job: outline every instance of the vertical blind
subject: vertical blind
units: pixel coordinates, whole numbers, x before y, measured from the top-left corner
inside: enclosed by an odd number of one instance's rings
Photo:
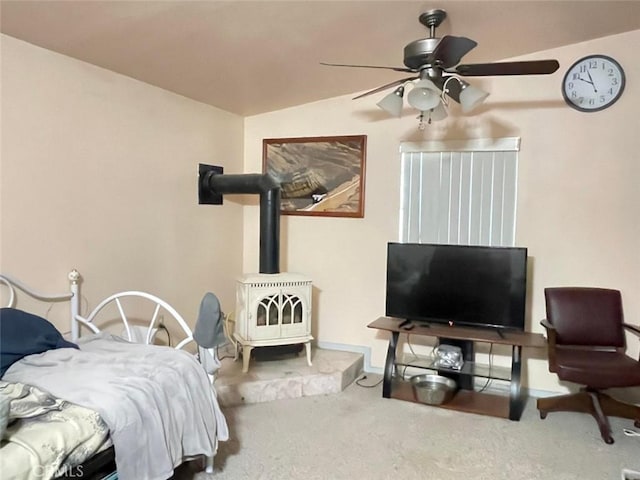
[[[515,241],[517,187],[517,157],[520,141],[516,136],[509,138],[417,143],[401,143],[401,186],[400,241],[404,242],[504,246],[513,246]]]

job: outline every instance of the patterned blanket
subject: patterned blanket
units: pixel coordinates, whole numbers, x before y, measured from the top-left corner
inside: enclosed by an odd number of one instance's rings
[[[108,427],[95,411],[67,402],[31,385],[0,381],[0,394],[9,406],[8,422],[0,443],[0,469],[3,479],[22,480],[47,480],[59,476],[85,461],[99,451],[110,446]]]

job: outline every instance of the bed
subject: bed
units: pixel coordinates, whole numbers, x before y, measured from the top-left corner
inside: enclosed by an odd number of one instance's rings
[[[218,404],[214,384],[216,372],[220,365],[214,349],[197,344],[192,331],[177,311],[164,300],[145,292],[133,291],[119,292],[103,300],[86,317],[80,313],[80,274],[74,270],[69,275],[69,292],[44,296],[9,275],[0,275],[0,285],[4,291],[1,317],[2,369],[0,376],[0,429],[2,433],[0,448],[0,466],[3,478],[16,480],[78,478],[137,480],[158,480],[170,478],[178,464],[200,458],[207,473],[213,473],[213,460],[219,442],[229,439],[226,420]],[[67,339],[44,317],[21,310],[17,299],[24,294],[42,303],[68,302],[70,325]],[[197,330],[209,332],[215,323],[211,318],[204,327],[199,316]]]

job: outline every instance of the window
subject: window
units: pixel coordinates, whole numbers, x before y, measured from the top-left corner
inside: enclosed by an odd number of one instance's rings
[[[520,139],[516,137],[509,138],[417,143],[401,143],[401,187],[400,242],[513,246],[515,241],[517,186],[517,154],[519,150]]]

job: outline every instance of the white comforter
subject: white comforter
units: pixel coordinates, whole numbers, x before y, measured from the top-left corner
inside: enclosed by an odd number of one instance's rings
[[[89,337],[80,343],[80,350],[60,349],[26,357],[10,367],[3,377],[5,381],[31,384],[65,400],[97,411],[108,426],[115,450],[119,480],[165,480],[171,476],[174,468],[186,457],[196,455],[212,456],[217,450],[217,440],[227,440],[228,430],[204,370],[194,357],[188,353],[167,347],[133,344],[105,333]]]

